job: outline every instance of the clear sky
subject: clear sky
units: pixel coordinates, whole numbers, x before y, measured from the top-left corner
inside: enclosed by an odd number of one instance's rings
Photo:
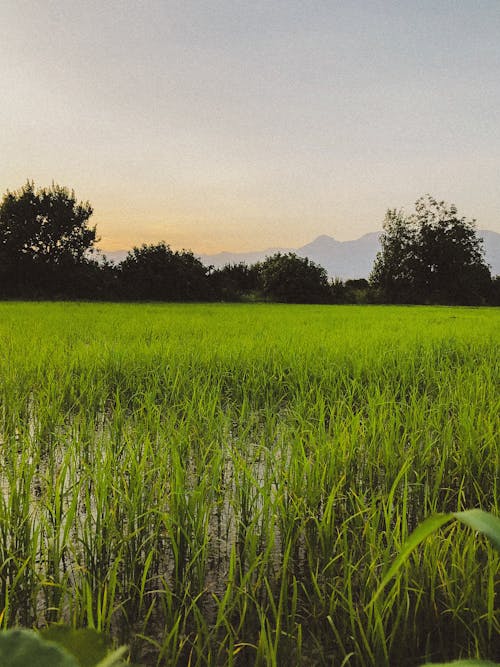
[[[297,247],[324,233],[345,241],[380,228],[387,207],[410,207],[424,193],[457,204],[460,214],[477,218],[479,227],[500,231],[500,0],[178,0],[85,0],[0,0],[0,191],[17,188],[30,178],[39,186],[56,182],[75,189],[78,198],[91,201],[102,247],[111,250],[163,239],[174,247],[203,252],[248,250],[276,246]]]

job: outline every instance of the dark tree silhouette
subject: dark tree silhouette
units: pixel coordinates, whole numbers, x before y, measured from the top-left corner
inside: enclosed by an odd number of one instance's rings
[[[491,280],[489,268],[485,263],[482,242],[476,235],[475,222],[458,216],[455,206],[439,202],[428,196],[417,201],[415,213],[409,215],[394,209],[387,211],[381,242],[382,248],[375,262],[369,284],[363,279],[329,282],[325,269],[306,258],[278,253],[250,267],[244,264],[229,265],[217,270],[205,266],[189,251],[174,251],[164,242],[134,248],[118,266],[103,259],[95,260],[96,229],[88,224],[93,211],[89,202],[78,202],[73,191],[55,184],[47,188],[35,188],[34,182],[29,181],[18,190],[6,193],[0,203],[0,296],[26,298],[71,298],[159,300],[170,301],[263,299],[291,303],[361,303],[372,302],[469,304],[484,303],[499,304],[499,279]]]
[[[92,250],[96,240],[96,227],[89,227],[88,222],[93,210],[88,202],[77,202],[74,192],[55,184],[48,188],[35,189],[34,183],[29,181],[22,188],[13,192],[7,191],[0,205],[0,288],[5,293],[29,295],[52,295],[56,293],[68,293],[87,263],[87,254]]]
[[[266,298],[282,302],[295,303],[324,303],[329,301],[330,293],[327,273],[325,269],[306,258],[299,257],[293,253],[284,254],[276,253],[256,265],[259,273],[262,292]]]
[[[488,299],[488,303],[495,306],[500,306],[500,275],[497,275],[492,278],[489,297]]]
[[[208,269],[189,251],[174,251],[164,242],[150,245],[144,244],[140,247],[134,247],[119,266],[118,280],[121,286],[122,294],[125,298],[174,301],[191,300],[205,300],[210,298],[210,287],[208,279]]]
[[[415,213],[407,216],[402,210],[387,210],[381,242],[382,250],[377,256],[370,279],[373,286],[380,290],[384,299],[396,303],[423,303],[468,304],[480,303],[488,297],[491,283],[489,268],[485,263],[481,238],[477,238],[474,219],[470,221],[458,216],[456,207],[426,196],[416,202]]]
[[[371,298],[370,285],[367,279],[361,278],[359,279],[349,279],[345,281],[345,299],[347,303],[357,303],[361,304],[370,302]]]
[[[222,300],[237,301],[249,296],[254,293],[259,289],[259,274],[256,265],[249,266],[242,262],[235,264],[227,264],[223,267],[218,269],[211,269],[209,279],[213,289],[214,295]]]

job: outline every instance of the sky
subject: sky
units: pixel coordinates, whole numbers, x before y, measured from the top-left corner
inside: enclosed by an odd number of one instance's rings
[[[102,249],[115,250],[163,240],[176,249],[187,248],[196,252],[243,251],[272,247],[298,247],[325,233],[343,241],[380,229],[388,207],[412,210],[415,200],[426,193],[457,205],[460,214],[477,220],[479,229],[500,230],[500,0],[171,0],[132,1],[4,0],[0,1],[0,193],[19,188],[28,178],[41,187],[55,182],[75,190],[77,197],[91,202]]]

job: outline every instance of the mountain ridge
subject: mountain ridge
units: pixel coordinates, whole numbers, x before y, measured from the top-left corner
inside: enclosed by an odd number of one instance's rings
[[[241,263],[252,264],[278,252],[284,253],[293,252],[301,257],[306,257],[325,268],[331,278],[347,279],[368,278],[372,268],[377,253],[380,249],[379,239],[382,231],[366,233],[357,239],[345,241],[339,241],[333,237],[325,234],[320,235],[308,243],[297,248],[289,247],[274,247],[261,250],[242,252],[223,251],[213,254],[194,253],[205,265],[220,268],[227,264]],[[492,275],[500,275],[500,233],[489,230],[478,230],[478,236],[484,240],[485,260],[490,266]],[[110,261],[121,262],[129,251],[125,250],[102,252]]]

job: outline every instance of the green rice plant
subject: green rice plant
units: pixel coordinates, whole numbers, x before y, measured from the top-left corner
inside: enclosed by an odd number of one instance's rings
[[[500,629],[496,597],[498,553],[451,522],[444,531],[421,542],[381,594],[369,605],[387,570],[417,526],[429,514],[459,512],[473,506],[498,515],[499,311],[494,309],[193,304],[26,304],[0,303],[0,617],[3,628],[23,624],[41,629],[54,620],[76,628],[90,625],[108,631],[116,643],[130,645],[131,660],[154,665],[210,665],[299,664],[392,667],[478,654],[497,660],[496,636]]]
[[[464,524],[473,530],[486,536],[497,550],[500,551],[500,519],[492,514],[478,509],[431,516],[421,523],[410,536],[402,547],[398,556],[384,577],[369,603],[368,608],[373,606],[387,585],[391,581],[421,542],[451,521],[456,521]],[[490,638],[493,631],[493,607],[494,601],[493,576],[488,587],[489,613],[489,632]],[[490,661],[472,660],[463,660],[445,664],[467,665],[465,664],[492,665]]]
[[[500,519],[493,515],[478,509],[474,509],[465,511],[432,516],[428,518],[418,526],[405,544],[398,557],[384,577],[379,587],[373,597],[372,602],[375,602],[387,584],[394,576],[417,546],[426,538],[444,525],[452,520],[458,521],[478,532],[482,533],[489,538],[496,549],[500,551]]]

